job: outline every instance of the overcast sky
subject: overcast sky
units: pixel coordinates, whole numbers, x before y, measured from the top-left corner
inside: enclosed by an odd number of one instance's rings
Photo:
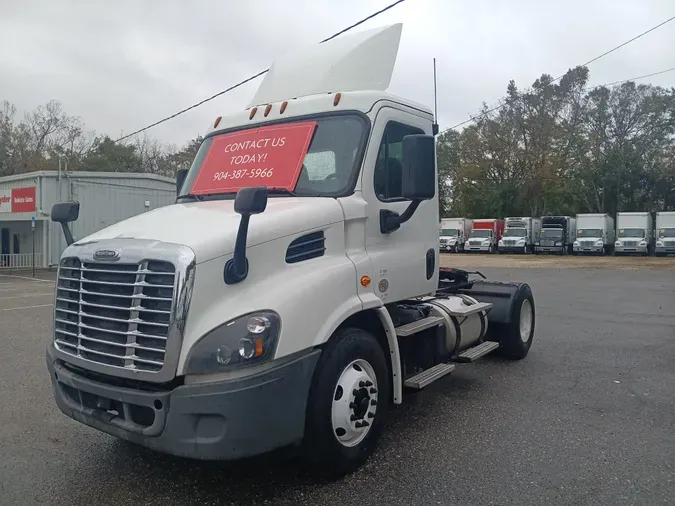
[[[53,99],[60,101],[68,114],[80,116],[87,126],[114,137],[137,129],[217,92],[269,66],[275,57],[299,45],[320,40],[387,5],[391,0],[23,0],[0,0],[0,99],[13,102],[21,113]],[[477,111],[483,101],[494,105],[502,95],[510,78],[526,89],[543,71],[557,76],[674,15],[675,0],[409,0],[361,26],[360,30],[403,21],[403,35],[390,91],[433,106],[432,57],[437,58],[440,124],[442,128],[461,122]],[[661,71],[675,66],[675,21],[591,65],[591,84],[601,84]],[[246,106],[260,79],[149,131],[153,136],[165,142],[181,144],[203,132],[215,117]],[[643,81],[675,87],[675,71]]]

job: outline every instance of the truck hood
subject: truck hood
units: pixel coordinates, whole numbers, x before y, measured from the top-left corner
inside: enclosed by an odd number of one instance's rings
[[[136,239],[151,240],[185,245],[194,250],[198,263],[232,253],[240,221],[240,215],[234,212],[234,200],[218,200],[216,201],[193,202],[168,205],[127,219],[77,241],[76,245],[114,239]],[[342,221],[344,217],[342,207],[337,200],[330,198],[308,197],[270,197],[265,212],[251,217],[248,232],[247,246],[253,246],[279,238],[292,235]]]

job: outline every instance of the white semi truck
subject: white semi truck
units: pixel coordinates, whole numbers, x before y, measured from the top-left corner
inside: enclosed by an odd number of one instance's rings
[[[129,219],[74,242],[68,225],[80,215],[78,202],[62,202],[52,208],[52,220],[61,224],[69,245],[60,258],[55,294],[54,329],[45,355],[57,406],[69,417],[99,430],[161,452],[198,459],[234,460],[284,447],[297,449],[314,470],[342,474],[358,467],[373,451],[390,405],[405,402],[404,391],[419,390],[465,364],[496,350],[513,361],[526,357],[534,337],[535,309],[532,291],[527,284],[474,280],[474,273],[439,268],[437,177],[434,134],[439,130],[429,108],[386,93],[399,44],[401,24],[339,38],[276,61],[261,84],[249,107],[212,123],[190,169],[177,173],[177,202]]]
[[[598,254],[603,255],[611,253],[615,242],[615,236],[614,219],[607,214],[599,213],[576,214],[576,239],[573,243],[573,252],[576,254]]]
[[[655,245],[655,254],[658,256],[662,256],[671,254],[675,254],[675,211],[656,212],[656,225],[655,236],[656,240]]]
[[[442,218],[441,222],[439,240],[440,250],[444,252],[459,252],[464,251],[465,245],[472,227],[472,220],[467,218]]]
[[[532,217],[505,217],[505,226],[502,239],[499,242],[498,253],[529,253],[534,251],[534,246],[535,242],[539,241],[541,228],[541,219]]]
[[[653,252],[654,244],[653,223],[651,213],[647,212],[618,212],[616,222],[616,240],[614,248],[615,255],[634,254],[638,254],[648,256]]]

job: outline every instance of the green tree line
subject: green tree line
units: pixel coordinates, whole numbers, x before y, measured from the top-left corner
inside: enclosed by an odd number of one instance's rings
[[[108,135],[99,135],[87,129],[79,118],[67,115],[58,101],[51,101],[24,115],[23,119],[17,119],[16,106],[4,100],[0,105],[0,176],[4,176],[44,170],[57,170],[60,164],[70,170],[153,173],[173,177],[177,169],[189,167],[202,140],[199,136],[181,147],[166,145],[146,135],[139,135],[122,142],[115,143]]]
[[[586,67],[570,69],[559,81],[545,74],[535,81],[530,90],[520,91],[513,80],[509,83],[500,108],[492,112],[485,103],[472,124],[461,131],[450,130],[439,136],[437,146],[439,172],[441,179],[441,215],[471,217],[540,216],[550,214],[572,215],[590,212],[675,210],[675,89],[627,82],[611,87],[588,87],[589,73]]]

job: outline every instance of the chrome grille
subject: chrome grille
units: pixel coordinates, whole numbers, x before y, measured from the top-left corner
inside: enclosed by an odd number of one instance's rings
[[[62,260],[59,267],[55,312],[54,341],[57,349],[67,354],[104,365],[138,371],[159,372],[164,363],[172,311],[176,278],[176,267],[168,261],[147,260],[137,263],[104,263],[83,261],[75,257],[69,257]]]
[[[469,245],[472,246],[480,246],[482,243],[482,241],[469,241]]]
[[[623,241],[623,244],[621,244],[625,247],[635,247],[638,245],[638,241]]]
[[[515,246],[516,242],[516,240],[509,239],[505,239],[504,241],[504,245],[507,246]]]

